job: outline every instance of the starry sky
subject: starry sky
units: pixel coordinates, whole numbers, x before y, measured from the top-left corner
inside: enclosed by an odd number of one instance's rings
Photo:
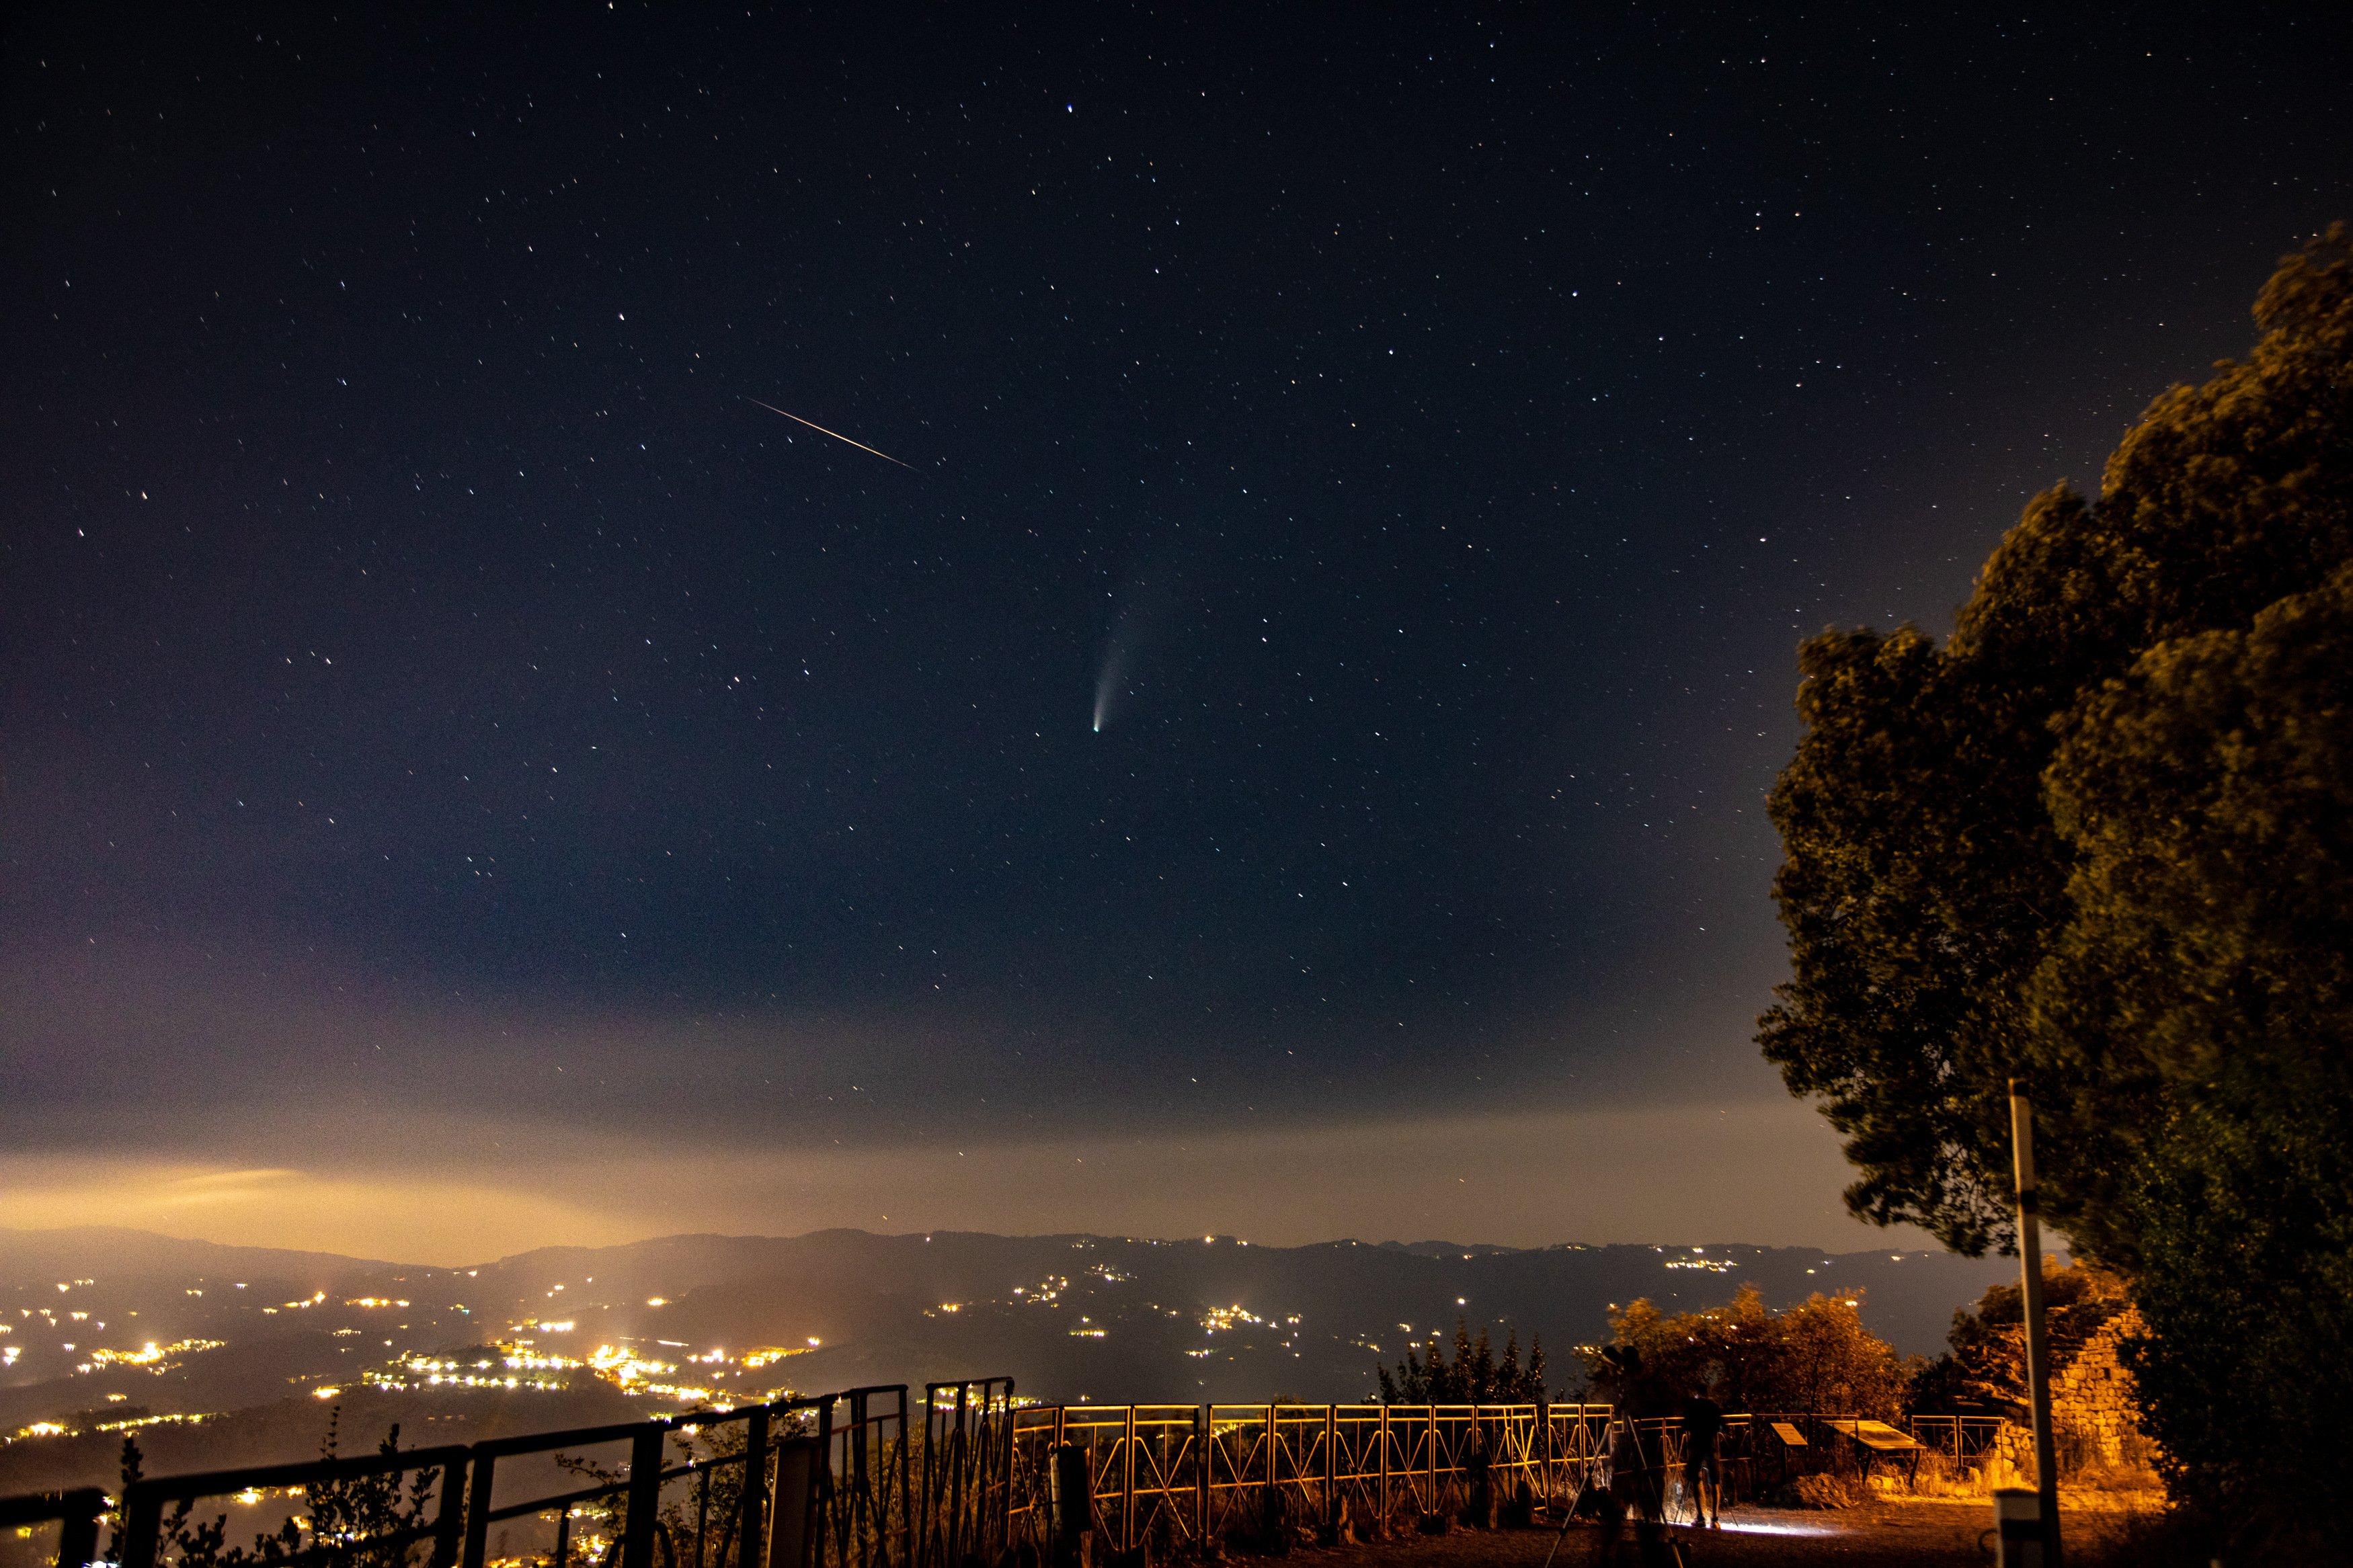
[[[2247,308],[2277,256],[2353,207],[2352,27],[2311,7],[2206,15],[1679,7],[694,9],[576,4],[327,14],[322,7],[20,8],[7,25],[0,493],[0,1224],[112,1223],[458,1264],[533,1243],[849,1226],[1378,1238],[1873,1244],[1839,1206],[1836,1142],[1757,1058],[1750,1033],[1784,967],[1763,795],[1793,745],[1794,644],[1829,623],[1948,626],[1981,559],[2029,495],[2065,475],[2084,483],[2148,398],[2252,341]]]

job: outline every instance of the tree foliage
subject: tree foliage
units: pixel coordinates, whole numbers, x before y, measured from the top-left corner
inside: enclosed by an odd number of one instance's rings
[[[1770,799],[1787,857],[1776,888],[1793,967],[1759,1037],[1793,1092],[1819,1100],[1859,1169],[1849,1207],[1878,1223],[1917,1222],[1965,1253],[2010,1244],[2006,1079],[2035,1081],[2044,1212],[2088,1255],[2130,1276],[2151,1336],[2132,1351],[2148,1417],[2186,1493],[2226,1500],[2320,1483],[2345,1458],[2331,1414],[2353,1400],[2353,1375],[2332,1352],[2353,1328],[2353,237],[2340,226],[2283,262],[2255,305],[2262,337],[2249,357],[2158,398],[2123,439],[2091,500],[2063,487],[2035,500],[1989,558],[1945,647],[1915,630],[1827,632],[1801,647],[1803,740]]]
[[[1381,1403],[1408,1405],[1539,1403],[1546,1400],[1546,1361],[1540,1335],[1532,1340],[1527,1365],[1522,1368],[1515,1329],[1509,1331],[1501,1359],[1493,1353],[1489,1330],[1482,1326],[1474,1342],[1462,1320],[1458,1319],[1452,1363],[1448,1361],[1444,1343],[1433,1336],[1426,1361],[1411,1347],[1393,1375],[1388,1366],[1377,1367]]]
[[[1898,1413],[1905,1370],[1891,1346],[1864,1329],[1859,1312],[1865,1293],[1859,1288],[1816,1294],[1778,1315],[1767,1308],[1756,1286],[1744,1285],[1728,1306],[1680,1314],[1662,1314],[1648,1299],[1637,1300],[1610,1320],[1615,1342],[1639,1352],[1643,1376],[1673,1396],[1704,1392],[1729,1411],[1816,1412],[1890,1419]],[[1583,1352],[1589,1370],[1600,1374],[1599,1351]]]

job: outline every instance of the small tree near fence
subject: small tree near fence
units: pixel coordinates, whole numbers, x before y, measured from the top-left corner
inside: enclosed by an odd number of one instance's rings
[[[209,1522],[191,1518],[194,1500],[183,1499],[161,1522],[164,1547],[177,1568],[242,1568],[283,1562],[321,1547],[332,1547],[336,1563],[353,1568],[404,1568],[412,1556],[412,1543],[399,1539],[403,1533],[426,1528],[430,1523],[428,1503],[441,1471],[429,1468],[410,1472],[405,1488],[399,1472],[310,1483],[304,1488],[307,1519],[287,1518],[278,1532],[255,1536],[251,1550],[227,1544],[227,1514],[217,1515]],[[125,1436],[121,1458],[122,1493],[142,1479],[143,1458],[132,1437]],[[340,1406],[332,1411],[320,1458],[336,1458]],[[125,1544],[120,1503],[112,1516],[114,1537],[109,1558],[119,1563]],[[380,1454],[398,1453],[399,1426],[394,1424],[379,1446]]]
[[[1532,1340],[1527,1366],[1522,1368],[1515,1330],[1507,1331],[1507,1342],[1500,1360],[1493,1354],[1489,1330],[1483,1326],[1474,1342],[1462,1320],[1458,1319],[1453,1358],[1450,1364],[1443,1342],[1433,1334],[1426,1362],[1411,1348],[1393,1373],[1385,1366],[1377,1368],[1380,1403],[1392,1405],[1523,1404],[1545,1401],[1546,1362],[1540,1335]]]

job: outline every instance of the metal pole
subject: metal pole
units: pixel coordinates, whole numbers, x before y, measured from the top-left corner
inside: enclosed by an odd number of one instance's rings
[[[689,1464],[698,1471],[696,1493],[697,1499],[693,1568],[705,1568],[705,1543],[707,1535],[711,1472],[707,1465],[691,1459]]]
[[[1337,1487],[1338,1467],[1336,1450],[1337,1436],[1336,1405],[1327,1405],[1324,1425],[1324,1523],[1336,1545],[1337,1540],[1339,1501]]]
[[[2048,1352],[2045,1332],[2038,1203],[2032,1144],[2032,1110],[2027,1080],[2012,1078],[2010,1087],[2029,1382],[2045,1568],[2061,1568],[2060,1530],[2057,1501],[2057,1469],[2050,1404]]]
[[[898,1391],[897,1444],[899,1448],[898,1488],[901,1525],[901,1563],[903,1568],[911,1568],[918,1550],[916,1543],[917,1528],[912,1488],[911,1457],[912,1442],[908,1388],[902,1384]]]
[[[1420,1511],[1430,1513],[1442,1512],[1439,1503],[1438,1480],[1439,1463],[1438,1407],[1433,1404],[1428,1407],[1428,1489]]]
[[[1547,1510],[1552,1494],[1553,1472],[1551,1458],[1551,1433],[1547,1405],[1539,1388],[1535,1407],[1535,1472],[1537,1479],[1537,1492]]]
[[[738,1530],[737,1568],[765,1568],[767,1472],[770,1462],[769,1424],[770,1407],[763,1405],[748,1418],[744,1451],[744,1473],[741,1485],[741,1510]],[[565,1568],[560,1560],[554,1568]]]
[[[439,1509],[436,1522],[434,1545],[428,1559],[429,1568],[454,1568],[461,1555],[467,1518],[466,1488],[467,1460],[462,1457],[454,1462],[441,1467]],[[391,1484],[397,1483],[398,1472],[394,1472]]]
[[[57,1568],[85,1568],[98,1558],[97,1534],[99,1515],[104,1505],[103,1494],[99,1488],[81,1488],[66,1491],[59,1497],[60,1519]]]
[[[468,1568],[479,1568],[486,1559],[488,1533],[496,1458],[495,1454],[480,1453],[474,1459],[468,1501],[469,1514],[462,1560]]]
[[[163,1498],[143,1485],[136,1484],[127,1488],[121,1506],[123,1521],[112,1543],[121,1568],[153,1568],[159,1558],[158,1543]]]
[[[971,1383],[958,1385],[955,1415],[955,1426],[949,1457],[952,1467],[954,1497],[951,1508],[946,1561],[960,1561],[969,1541],[977,1543],[980,1532],[965,1529],[968,1498],[976,1495],[978,1489],[969,1482],[967,1471],[973,1468],[976,1451],[973,1437],[975,1423],[970,1415]],[[983,1424],[985,1423],[987,1385],[982,1384]]]
[[[1123,1439],[1123,1514],[1121,1550],[1125,1552],[1134,1547],[1136,1531],[1135,1507],[1135,1406],[1132,1404],[1126,1406]]]
[[[1016,1410],[1013,1402],[1015,1381],[1008,1378],[1005,1380],[1001,1452],[997,1452],[994,1460],[998,1479],[999,1507],[995,1516],[998,1543],[1006,1552],[1012,1549],[1013,1477],[1018,1431]],[[983,1397],[983,1419],[987,1421],[987,1386],[985,1383]]]
[[[1277,1424],[1278,1407],[1271,1402],[1266,1408],[1267,1461],[1267,1489],[1263,1497],[1261,1515],[1261,1519],[1272,1517],[1280,1503],[1280,1476],[1278,1465],[1279,1427]]]
[[[1196,1527],[1194,1539],[1196,1550],[1206,1557],[1208,1553],[1209,1504],[1213,1483],[1214,1443],[1214,1426],[1211,1405],[1204,1404],[1199,1409],[1196,1453]]]

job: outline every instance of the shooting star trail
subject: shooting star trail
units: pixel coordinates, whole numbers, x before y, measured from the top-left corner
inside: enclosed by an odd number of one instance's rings
[[[760,400],[746,398],[757,405],[832,437],[913,471],[913,467],[876,449]]]

